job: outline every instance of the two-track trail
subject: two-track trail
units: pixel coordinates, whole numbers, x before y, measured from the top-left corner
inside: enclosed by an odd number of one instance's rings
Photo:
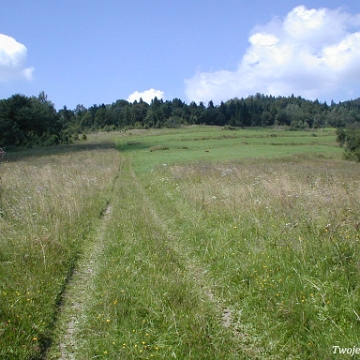
[[[111,199],[116,189],[122,170],[123,159],[121,159],[118,172],[114,178],[107,197],[108,199],[105,206],[100,213],[100,218],[95,231],[93,231],[93,237],[88,246],[82,253],[71,277],[68,282],[66,289],[63,295],[63,299],[58,318],[56,333],[57,337],[55,345],[48,351],[48,358],[73,359],[78,359],[76,355],[78,330],[78,324],[82,316],[84,316],[84,308],[91,295],[90,289],[92,280],[96,272],[97,265],[101,257],[105,239],[105,235],[107,224],[111,221],[112,211]]]
[[[56,332],[57,338],[48,354],[48,359],[148,359],[152,358],[163,359],[175,358],[182,359],[239,359],[239,346],[231,321],[231,313],[213,293],[211,280],[182,240],[182,231],[171,219],[171,212],[159,211],[157,204],[149,193],[149,187],[144,185],[134,171],[130,157],[124,155],[118,175],[113,184],[108,204],[94,233],[92,242],[84,251],[65,292],[63,305],[60,312]]]

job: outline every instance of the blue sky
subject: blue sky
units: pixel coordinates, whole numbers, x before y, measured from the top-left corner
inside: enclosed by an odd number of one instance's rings
[[[323,101],[339,101],[360,97],[360,0],[271,1],[257,0],[248,1],[232,0],[194,0],[190,1],[156,0],[151,1],[79,0],[46,1],[2,0],[0,7],[0,98],[7,98],[16,93],[32,96],[44,91],[59,110],[64,105],[73,110],[78,103],[88,107],[94,104],[111,103],[118,99],[132,100],[140,96],[148,102],[154,95],[170,100],[177,97],[187,102],[213,100],[215,104],[233,97],[244,97],[258,93],[287,96],[292,94]]]

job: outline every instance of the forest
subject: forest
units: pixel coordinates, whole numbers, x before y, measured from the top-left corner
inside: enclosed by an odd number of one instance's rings
[[[258,94],[244,98],[234,98],[215,106],[212,100],[208,104],[192,102],[187,104],[177,97],[172,100],[163,100],[155,97],[150,104],[142,100],[132,102],[122,99],[117,100],[111,104],[95,104],[87,108],[80,104],[74,109],[68,109],[65,105],[61,110],[56,110],[54,105],[48,98],[44,91],[37,96],[28,97],[20,94],[16,94],[7,99],[0,100],[0,147],[19,146],[24,147],[43,146],[69,143],[79,139],[79,135],[90,132],[124,130],[131,128],[149,128],[176,127],[199,124],[232,127],[263,127],[280,126],[290,130],[305,129],[316,129],[326,127],[345,128],[349,126],[358,127],[360,123],[360,98],[343,102],[336,103],[332,101],[330,105],[325,102],[307,100],[299,96],[280,97]]]

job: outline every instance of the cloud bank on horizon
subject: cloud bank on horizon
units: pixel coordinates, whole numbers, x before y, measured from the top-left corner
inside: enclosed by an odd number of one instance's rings
[[[253,30],[249,38],[250,45],[240,61],[236,70],[232,71],[223,69],[213,72],[198,72],[191,78],[185,80],[185,89],[187,98],[191,101],[207,101],[211,100],[218,102],[237,97],[245,97],[258,93],[277,96],[300,95],[309,99],[330,99],[339,89],[344,96],[351,96],[354,90],[360,83],[360,14],[352,15],[340,9],[332,10],[326,8],[316,9],[308,9],[303,6],[298,6],[288,13],[285,19],[274,18],[271,22],[263,26],[257,25]]]
[[[156,90],[153,88],[150,89],[142,92],[136,91],[129,95],[129,98],[128,96],[127,101],[132,102],[141,100],[140,99],[140,98],[144,101],[150,104],[151,100],[155,98],[156,97],[159,99],[163,99],[164,97],[164,92],[160,90]]]
[[[18,42],[13,38],[4,34],[0,34],[0,82],[4,82],[16,79],[21,79],[30,81],[33,80],[34,67],[26,67],[27,49],[24,45]]]

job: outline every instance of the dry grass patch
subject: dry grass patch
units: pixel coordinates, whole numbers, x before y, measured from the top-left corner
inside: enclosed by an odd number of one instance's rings
[[[3,182],[0,203],[0,298],[1,305],[0,316],[0,357],[21,359],[30,358],[40,358],[50,342],[53,325],[65,285],[72,272],[79,254],[91,235],[91,231],[107,201],[106,196],[119,167],[119,154],[114,150],[95,150],[36,157],[28,157],[23,160],[2,163],[1,169]]]

